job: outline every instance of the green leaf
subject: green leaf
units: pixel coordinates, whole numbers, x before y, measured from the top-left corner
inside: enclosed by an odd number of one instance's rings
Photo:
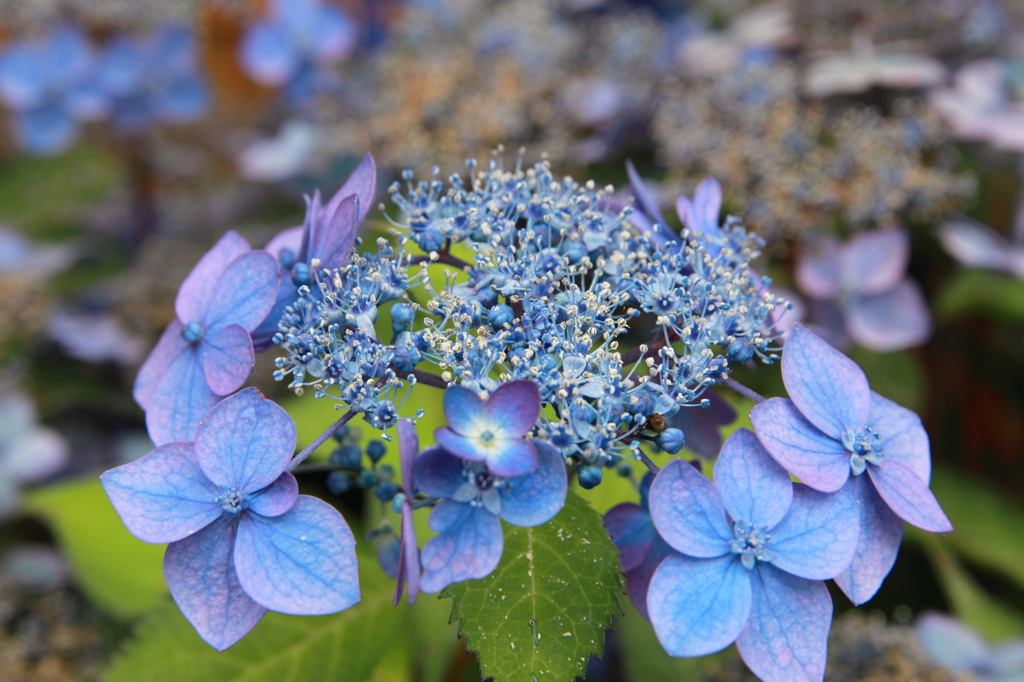
[[[908,351],[889,353],[877,353],[857,346],[848,354],[865,372],[872,390],[889,399],[909,409],[917,411],[923,407],[927,390],[927,380],[925,371],[918,356]]]
[[[395,631],[401,627],[402,611],[391,606],[393,585],[374,567],[365,571],[375,562],[364,555],[360,557],[362,601],[348,610],[330,616],[304,617],[268,613],[252,632],[225,652],[217,652],[201,640],[173,603],[169,601],[156,610],[141,626],[135,640],[113,666],[106,677],[107,682],[302,682],[308,680],[342,680],[356,682],[369,679],[392,644]]]
[[[27,512],[39,515],[49,523],[68,557],[80,586],[92,600],[115,615],[130,616],[141,614],[155,607],[168,591],[161,571],[164,546],[144,543],[129,533],[109,501],[97,478],[89,478],[35,490],[27,496],[25,507]]]
[[[652,626],[642,616],[628,599],[623,599],[624,615],[615,619],[615,628],[618,638],[624,671],[629,682],[695,682],[700,679],[709,659],[705,657],[695,658],[675,658],[668,655],[661,646]]]
[[[1024,322],[1024,281],[1004,274],[985,270],[962,270],[951,276],[937,298],[935,305],[936,316],[941,320],[949,320],[972,314],[989,316],[1009,322],[1018,323]]]
[[[620,613],[619,597],[623,591],[623,580],[616,550],[603,526],[601,516],[578,496],[570,492],[563,510],[549,523],[531,529],[506,526],[503,560],[489,577],[450,586],[442,596],[454,597],[451,620],[460,620],[459,634],[467,638],[469,648],[477,652],[483,677],[500,682],[568,682],[584,674],[590,655],[603,653],[604,631],[610,624],[610,616]]]

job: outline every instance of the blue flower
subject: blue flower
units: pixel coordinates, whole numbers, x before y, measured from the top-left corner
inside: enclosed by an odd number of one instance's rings
[[[400,420],[397,425],[403,490],[404,495],[401,506],[401,536],[394,606],[399,603],[404,584],[408,583],[408,594],[407,599],[409,606],[415,603],[420,584],[420,560],[413,519],[413,508],[412,503],[416,490],[414,483],[414,464],[419,452],[418,436],[413,425],[408,420]]]
[[[307,198],[307,210],[303,225],[283,231],[266,245],[266,251],[277,258],[282,273],[273,310],[253,333],[254,348],[260,353],[271,346],[284,310],[298,299],[298,287],[305,286],[319,294],[315,281],[315,271],[343,269],[348,262],[354,246],[358,229],[372,208],[376,185],[376,167],[372,156],[368,152],[347,180],[326,205],[322,205],[320,193],[316,191],[311,199]]]
[[[209,98],[206,86],[200,75],[194,38],[184,26],[167,25],[146,36],[136,39],[118,37],[109,44],[100,62],[98,80],[100,87],[111,100],[113,123],[124,133],[137,133],[157,123],[185,123],[196,119],[204,113],[208,105]]]
[[[788,471],[810,487],[823,492],[837,492],[849,482],[850,493],[860,502],[861,533],[856,560],[835,581],[855,604],[863,603],[873,596],[894,564],[903,532],[903,521],[931,532],[949,532],[953,528],[928,487],[931,466],[928,437],[917,415],[871,391],[863,371],[852,361],[803,326],[798,324],[784,346],[782,365],[783,380],[791,399],[773,398],[754,406],[750,416],[757,436],[771,455]]]
[[[814,301],[813,308],[817,317],[839,344],[848,343],[848,338],[865,347],[880,352],[889,352],[921,345],[931,335],[932,323],[928,307],[920,288],[906,273],[910,252],[910,241],[906,230],[899,228],[858,234],[842,245],[832,239],[823,239],[814,250],[802,254],[794,273],[796,282],[801,291]]]
[[[355,47],[358,37],[358,28],[350,17],[334,6],[322,4],[317,0],[272,0],[269,18],[250,27],[239,47],[239,59],[245,72],[259,83],[274,87],[287,86],[288,99],[299,103],[321,88],[327,77],[323,72],[324,68],[349,55]]]
[[[272,307],[277,288],[277,267],[273,257],[262,251],[252,251],[246,240],[230,230],[199,262],[179,289],[175,305],[177,318],[169,325],[139,371],[133,392],[136,401],[146,412],[146,422],[150,437],[158,445],[174,441],[192,441],[201,417],[223,397],[236,391],[247,379],[254,363],[254,353],[250,334],[264,319]]]
[[[604,517],[604,524],[621,555],[620,560],[627,579],[627,591],[637,610],[648,620],[647,593],[652,576],[662,561],[674,552],[657,532],[650,514],[648,494],[654,477],[652,473],[646,473],[640,483],[641,503],[621,503],[610,509]]]
[[[966,673],[977,682],[1020,682],[1024,677],[1024,639],[1018,637],[1009,639],[994,647],[987,642],[975,631],[959,620],[942,614],[932,612],[921,615],[915,626],[919,640],[932,662],[954,671]]]
[[[486,463],[486,467],[491,473],[506,477],[514,477],[528,474],[536,468],[538,459],[537,451],[533,443],[524,438],[534,429],[540,410],[541,402],[537,384],[528,380],[517,380],[504,384],[496,389],[487,400],[483,400],[473,391],[458,385],[452,386],[445,391],[443,404],[449,426],[439,428],[434,432],[438,444],[450,453],[469,461]]]
[[[295,615],[320,615],[345,610],[360,601],[354,538],[343,518],[334,508],[319,499],[298,494],[297,480],[288,471],[296,441],[295,425],[286,412],[251,387],[229,397],[206,414],[192,442],[165,443],[138,460],[103,473],[102,486],[130,532],[145,543],[169,543],[164,558],[164,574],[173,599],[203,639],[219,651],[230,647],[256,625],[267,609]]]
[[[79,122],[102,118],[108,112],[108,104],[96,81],[96,61],[93,51],[80,30],[66,25],[41,39],[14,45],[0,56],[0,99],[15,112],[14,125],[18,143],[30,153],[45,155],[55,154],[67,148],[76,139]]]
[[[413,471],[416,490],[443,500],[431,511],[429,527],[440,534],[427,542],[419,556],[424,572],[420,581],[420,590],[434,594],[450,584],[489,575],[500,561],[503,550],[503,534],[500,519],[517,526],[530,527],[542,524],[554,517],[564,504],[567,491],[567,476],[564,461],[556,449],[546,441],[534,441],[537,458],[534,471],[526,475],[506,478],[495,475],[481,462],[474,462],[459,458],[436,446],[423,451],[415,460]]]
[[[827,495],[791,481],[788,474],[771,458],[751,432],[741,428],[726,441],[714,469],[714,484],[683,460],[673,460],[658,475],[650,490],[650,512],[660,536],[677,552],[661,563],[650,582],[647,604],[651,622],[664,649],[673,656],[701,656],[720,650],[735,641],[745,663],[764,682],[821,682],[825,671],[827,638],[832,616],[832,602],[823,580],[839,574],[853,560],[858,534],[856,501],[846,492]]]

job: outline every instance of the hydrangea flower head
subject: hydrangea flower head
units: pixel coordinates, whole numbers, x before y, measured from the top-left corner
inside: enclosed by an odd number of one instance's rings
[[[203,257],[182,284],[175,302],[176,315],[139,371],[133,392],[136,401],[146,412],[146,422],[150,437],[158,445],[174,441],[192,441],[200,418],[221,398],[237,390],[247,379],[254,363],[254,352],[250,334],[264,319],[272,307],[277,290],[277,266],[272,256],[264,252],[253,252],[244,238],[231,230]]]
[[[536,457],[534,471],[522,476],[502,477],[489,470],[483,461],[471,461],[458,457],[437,446],[424,450],[415,460],[413,471],[416,490],[443,499],[432,511],[429,519],[430,527],[439,534],[427,542],[419,556],[424,572],[420,581],[420,590],[432,594],[453,583],[487,577],[499,563],[503,550],[503,533],[500,518],[515,526],[531,527],[545,523],[556,515],[564,504],[567,491],[567,476],[564,460],[555,448],[545,441],[533,441]]]
[[[322,615],[343,610],[360,601],[354,536],[336,509],[318,499],[298,494],[297,480],[287,471],[294,452],[296,434],[294,422],[281,408],[250,387],[222,401],[205,415],[192,442],[166,443],[138,460],[103,473],[102,486],[130,532],[147,543],[169,543],[164,558],[164,574],[175,602],[203,639],[219,651],[231,646],[255,626],[267,610],[297,615]]]
[[[439,445],[450,453],[471,462],[484,462],[491,473],[504,477],[522,476],[536,469],[538,458],[537,450],[533,443],[525,438],[535,427],[541,406],[539,390],[534,382],[527,380],[515,380],[499,386],[486,400],[481,399],[473,390],[457,385],[447,388],[444,397],[444,410],[450,425],[436,429],[435,438]]]
[[[663,648],[673,656],[700,656],[718,651],[735,641],[746,665],[765,682],[822,681],[825,671],[827,638],[833,606],[823,581],[843,571],[851,561],[857,546],[858,526],[856,501],[845,492],[827,495],[791,481],[788,474],[771,458],[751,432],[741,428],[726,441],[715,467],[713,483],[683,460],[672,460],[658,475],[650,489],[650,512],[660,536],[677,552],[662,562],[651,580],[646,601],[650,618]]]
[[[76,138],[79,122],[98,119],[107,114],[108,104],[97,84],[95,56],[82,31],[66,25],[37,40],[16,44],[0,55],[0,100],[15,112],[14,127],[19,144],[30,153],[46,155],[55,154],[67,148]]]
[[[832,239],[824,239],[815,250],[802,256],[797,265],[795,276],[798,288],[816,302],[818,315],[840,342],[847,335],[862,346],[880,352],[888,352],[920,345],[931,335],[931,318],[920,287],[905,273],[910,254],[909,236],[903,228],[859,233],[843,245]],[[832,319],[842,319],[834,324]]]
[[[917,415],[871,391],[863,371],[856,364],[806,328],[798,324],[785,345],[782,360],[782,374],[790,399],[772,398],[755,406],[750,415],[757,436],[775,460],[809,487],[828,493],[842,489],[849,482],[853,496],[859,500],[861,533],[856,560],[835,581],[855,604],[863,603],[873,596],[895,561],[903,531],[903,521],[931,532],[951,532],[952,526],[928,487],[931,471],[928,437]]]

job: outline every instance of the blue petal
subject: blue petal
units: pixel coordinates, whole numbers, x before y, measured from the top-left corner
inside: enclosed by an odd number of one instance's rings
[[[221,399],[208,386],[197,349],[191,346],[174,359],[154,386],[146,410],[146,424],[149,435],[154,444],[159,445],[174,441],[194,441],[200,420]]]
[[[276,300],[271,310],[263,321],[251,334],[253,345],[255,352],[263,352],[273,346],[272,338],[279,332],[279,323],[287,307],[295,303],[298,298],[298,289],[288,272],[280,276]]]
[[[884,353],[915,347],[926,343],[932,332],[932,322],[927,303],[919,286],[908,277],[891,290],[875,295],[858,299],[844,310],[846,328],[851,338],[859,344],[874,351]]]
[[[868,465],[868,472],[875,487],[880,496],[894,513],[908,523],[929,532],[943,533],[952,531],[953,527],[926,483],[907,467],[892,460],[884,460],[878,465]]]
[[[414,522],[412,505],[407,498],[402,507],[400,548],[398,574],[394,602],[395,607],[399,602],[404,584],[408,583],[408,593],[407,602],[410,606],[415,603],[420,587],[420,577],[421,569]]]
[[[238,528],[237,519],[222,518],[193,535],[167,546],[163,564],[164,575],[173,598],[185,617],[208,644],[221,651],[235,644],[259,622],[267,610],[250,598],[241,587],[232,559],[235,537]]]
[[[655,572],[665,558],[675,554],[674,550],[655,533],[654,539],[648,552],[641,563],[634,569],[627,572],[627,591],[634,605],[647,621],[651,621],[647,605],[647,597],[650,584]]]
[[[323,615],[344,610],[359,602],[360,594],[354,538],[346,522],[335,508],[317,498],[301,495],[288,513],[270,518],[245,513],[240,524],[234,554],[235,565],[241,585],[254,600],[268,609],[294,615]]]
[[[873,392],[871,396],[871,412],[867,423],[879,435],[884,457],[907,467],[926,483],[930,482],[931,460],[929,438],[917,414]]]
[[[257,328],[270,312],[276,300],[278,289],[279,270],[275,259],[262,250],[241,255],[229,264],[215,287],[202,323],[206,329],[233,324],[241,325],[247,332]]]
[[[828,436],[838,439],[846,429],[858,430],[864,426],[870,411],[870,392],[864,372],[851,360],[802,325],[796,325],[786,342],[782,356],[782,372],[785,385],[790,397],[807,420]]]
[[[808,485],[823,492],[834,492],[845,484],[850,474],[850,454],[839,441],[827,436],[806,420],[791,401],[783,398],[772,398],[757,405],[751,410],[750,417],[756,435],[765,448],[780,465]]]
[[[313,58],[322,63],[328,63],[347,56],[355,46],[358,39],[358,30],[354,22],[345,14],[336,7],[324,5],[318,15],[316,20],[311,27],[313,31],[312,42],[314,47]]]
[[[208,385],[218,395],[225,396],[237,390],[244,384],[250,373],[254,364],[254,354],[252,342],[248,332],[239,325],[233,324],[213,329],[206,333],[198,345],[200,359]]]
[[[564,461],[558,450],[548,442],[536,440],[531,443],[535,447],[538,457],[536,469],[532,473],[518,477],[506,479],[505,484],[499,490],[501,498],[501,517],[510,524],[523,527],[531,527],[545,523],[555,516],[564,505],[567,491],[567,475]]]
[[[98,73],[98,81],[101,88],[110,95],[118,97],[127,97],[135,93],[140,87],[145,76],[146,66],[146,60],[139,46],[126,38],[115,38],[109,45],[99,64]]]
[[[722,191],[719,183],[714,177],[708,177],[701,180],[695,191],[692,214],[696,220],[696,225],[690,225],[691,229],[701,231],[708,237],[718,236],[719,230],[719,215],[722,203]]]
[[[773,527],[787,514],[793,497],[793,486],[788,474],[766,451],[753,433],[744,428],[738,430],[726,441],[714,469],[714,478],[726,510],[733,520],[742,520],[764,529]]]
[[[484,449],[477,438],[468,438],[454,431],[448,427],[438,427],[434,433],[435,442],[450,453],[468,461],[486,461],[489,449]]]
[[[503,549],[503,534],[500,520],[483,508],[444,500],[435,507],[430,516],[430,527],[440,534],[427,542],[421,553],[421,561],[424,571],[420,584],[421,592],[436,593],[451,584],[471,579],[483,578],[490,574],[500,561]]]
[[[697,559],[680,555],[668,556],[655,571],[648,588],[647,605],[652,625],[663,648],[672,656],[687,657],[706,655],[721,650],[736,640],[747,621],[751,610],[751,579],[749,573],[735,556],[731,555],[710,559]]]
[[[180,336],[184,326],[177,320],[173,320],[165,330],[137,374],[133,389],[133,396],[136,401],[143,409],[147,409],[153,392],[157,383],[163,376],[168,368],[178,356],[190,349],[189,344]]]
[[[185,324],[192,322],[199,322],[205,317],[213,291],[222,277],[229,264],[238,257],[251,250],[247,241],[236,232],[232,230],[226,233],[199,261],[179,288],[175,303],[175,309],[178,320]]]
[[[720,427],[734,422],[737,414],[727,401],[712,391],[708,391],[704,394],[710,403],[707,408],[695,407],[682,407],[668,419],[670,426],[682,430],[685,435],[686,447],[700,456],[710,460],[717,457],[722,445]]]
[[[525,476],[535,471],[538,465],[538,450],[533,441],[516,438],[496,441],[496,447],[487,449],[486,461],[489,471],[504,478],[512,478]]]
[[[957,619],[940,613],[929,612],[922,615],[918,620],[915,627],[919,639],[931,662],[953,670],[968,671],[981,669],[991,662],[992,653],[987,643],[977,632]]]
[[[286,469],[294,452],[296,437],[295,423],[285,411],[254,388],[247,388],[223,400],[204,417],[195,436],[196,455],[203,470],[214,483],[244,493],[256,492],[272,484]]]
[[[415,428],[409,420],[400,420],[397,426],[400,463],[401,482],[404,488],[406,495],[410,497],[415,495],[416,490],[414,485],[413,468],[420,451],[418,435]]]
[[[445,391],[443,399],[443,408],[450,428],[457,433],[469,435],[476,433],[483,418],[485,404],[474,391],[458,385],[448,387]]]
[[[606,529],[619,552],[623,570],[628,573],[641,565],[646,557],[657,534],[653,525],[649,512],[639,505],[632,503],[620,503],[606,513],[603,520]]]
[[[491,394],[484,406],[484,413],[488,424],[497,426],[495,436],[508,438],[521,437],[533,430],[540,412],[541,404],[539,389],[535,382],[528,380],[516,380],[501,385]],[[468,432],[463,432],[467,435],[473,435]]]
[[[308,251],[308,261],[312,268],[314,259],[319,261],[315,269],[335,269],[347,266],[359,226],[360,202],[356,195],[349,195],[339,200],[337,193],[325,207],[314,223],[310,233]]]
[[[209,97],[208,90],[205,84],[199,77],[192,75],[186,75],[172,79],[154,94],[153,105],[158,116],[161,120],[174,123],[182,123],[194,120],[204,113],[209,103]]]
[[[279,86],[287,82],[298,68],[300,59],[287,35],[276,26],[267,24],[257,24],[248,31],[239,49],[239,59],[246,73],[256,81],[269,86]]]
[[[659,472],[650,489],[649,502],[652,519],[661,537],[676,550],[690,556],[707,558],[721,556],[730,552],[729,543],[732,535],[721,498],[715,485],[685,461],[675,458]]]
[[[220,491],[200,469],[191,443],[174,442],[160,446],[141,458],[103,473],[100,478],[104,489],[128,530],[139,539],[151,543],[166,543],[180,540],[200,530],[221,516],[223,510],[217,500]]]
[[[415,483],[415,489],[431,496],[448,499],[453,496],[457,488],[465,481],[463,473],[463,461],[440,447],[435,446],[422,451],[415,460],[413,466],[413,479]]]
[[[904,521],[894,514],[879,496],[869,478],[862,475],[854,478],[849,487],[852,493],[859,502],[860,530],[856,554],[849,567],[834,578],[836,583],[855,605],[863,604],[874,596],[896,561],[904,530]]]
[[[14,118],[19,144],[30,153],[47,156],[57,154],[70,146],[77,136],[78,128],[77,124],[63,107],[56,105],[48,105],[19,113]]]
[[[790,575],[759,561],[751,575],[752,600],[749,621],[737,640],[737,646],[741,656],[752,672],[765,682],[821,682],[824,676],[827,654],[827,641],[833,609],[830,595],[823,582],[807,580]]]
[[[663,229],[667,229],[667,224],[659,208],[654,196],[646,185],[637,171],[631,160],[627,159],[626,164],[627,173],[630,181],[630,189],[638,204],[640,209],[654,222],[662,226]]]
[[[840,248],[838,242],[832,238],[821,239],[813,248],[804,249],[797,261],[794,273],[795,283],[802,293],[811,298],[822,301],[830,301],[839,296],[841,288],[840,273]]]
[[[46,88],[46,77],[44,66],[38,55],[26,45],[18,45],[4,52],[0,60],[0,97],[7,106],[15,110],[23,110],[39,106],[44,99]]]
[[[857,549],[860,523],[857,501],[847,487],[837,493],[829,494],[821,493],[801,484],[795,484],[792,504],[786,517],[770,530],[773,541],[769,548],[775,556],[771,563],[783,570],[803,578],[818,580],[833,578],[849,566]]]
[[[845,286],[851,294],[871,295],[880,294],[892,289],[904,278],[910,254],[910,239],[905,229],[884,229],[871,232],[861,232],[852,237],[842,250],[840,267]]]
[[[257,514],[266,517],[278,516],[287,512],[294,506],[298,498],[298,484],[296,479],[289,471],[280,475],[277,480],[264,490],[250,497],[250,509]]]
[[[400,569],[402,548],[399,537],[390,532],[380,536],[376,541],[375,552],[378,563],[384,574],[393,579],[397,580],[401,580],[401,573]]]
[[[376,189],[377,171],[372,154],[367,152],[337,193],[342,196],[355,195],[359,198],[359,212],[358,223],[362,223],[370,211],[374,209],[374,201]]]

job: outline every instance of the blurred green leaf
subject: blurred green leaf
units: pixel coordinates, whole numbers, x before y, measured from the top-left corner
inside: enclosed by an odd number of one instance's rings
[[[141,614],[153,608],[167,592],[162,572],[164,545],[146,544],[128,533],[97,479],[91,478],[34,490],[26,497],[25,511],[41,516],[49,522],[68,557],[80,586],[93,601],[115,615],[130,616]]]
[[[134,641],[115,663],[105,679],[109,682],[277,682],[283,680],[342,680],[356,682],[369,679],[394,641],[394,634],[400,627],[402,613],[392,606],[392,585],[378,570],[364,570],[373,560],[361,555],[360,583],[363,597],[359,604],[338,614],[314,617],[301,617],[269,612],[252,632],[225,652],[218,652],[202,641],[174,604],[168,601],[153,612],[140,628]],[[404,678],[382,677],[397,682]]]
[[[620,613],[619,597],[623,591],[623,580],[616,550],[603,526],[601,516],[578,496],[570,492],[563,510],[549,523],[533,528],[506,527],[503,560],[489,577],[450,586],[442,595],[454,597],[451,620],[460,620],[459,634],[468,638],[468,647],[478,653],[482,676],[500,682],[568,682],[585,673],[590,656],[602,654],[605,629],[610,626],[611,616]]]
[[[923,366],[916,354],[908,351],[889,353],[877,353],[861,347],[856,347],[848,354],[865,372],[872,390],[889,399],[911,410],[919,411],[923,408],[927,389],[927,377]]]
[[[1004,274],[985,270],[963,270],[955,273],[949,278],[936,300],[935,305],[936,316],[941,320],[950,320],[972,314],[989,316],[1013,323],[1024,323],[1024,281]]]
[[[675,658],[668,655],[661,646],[652,627],[635,608],[629,599],[622,599],[624,615],[615,619],[614,626],[621,647],[620,652],[626,677],[629,682],[695,682],[699,681],[708,661],[708,657],[694,658]]]

